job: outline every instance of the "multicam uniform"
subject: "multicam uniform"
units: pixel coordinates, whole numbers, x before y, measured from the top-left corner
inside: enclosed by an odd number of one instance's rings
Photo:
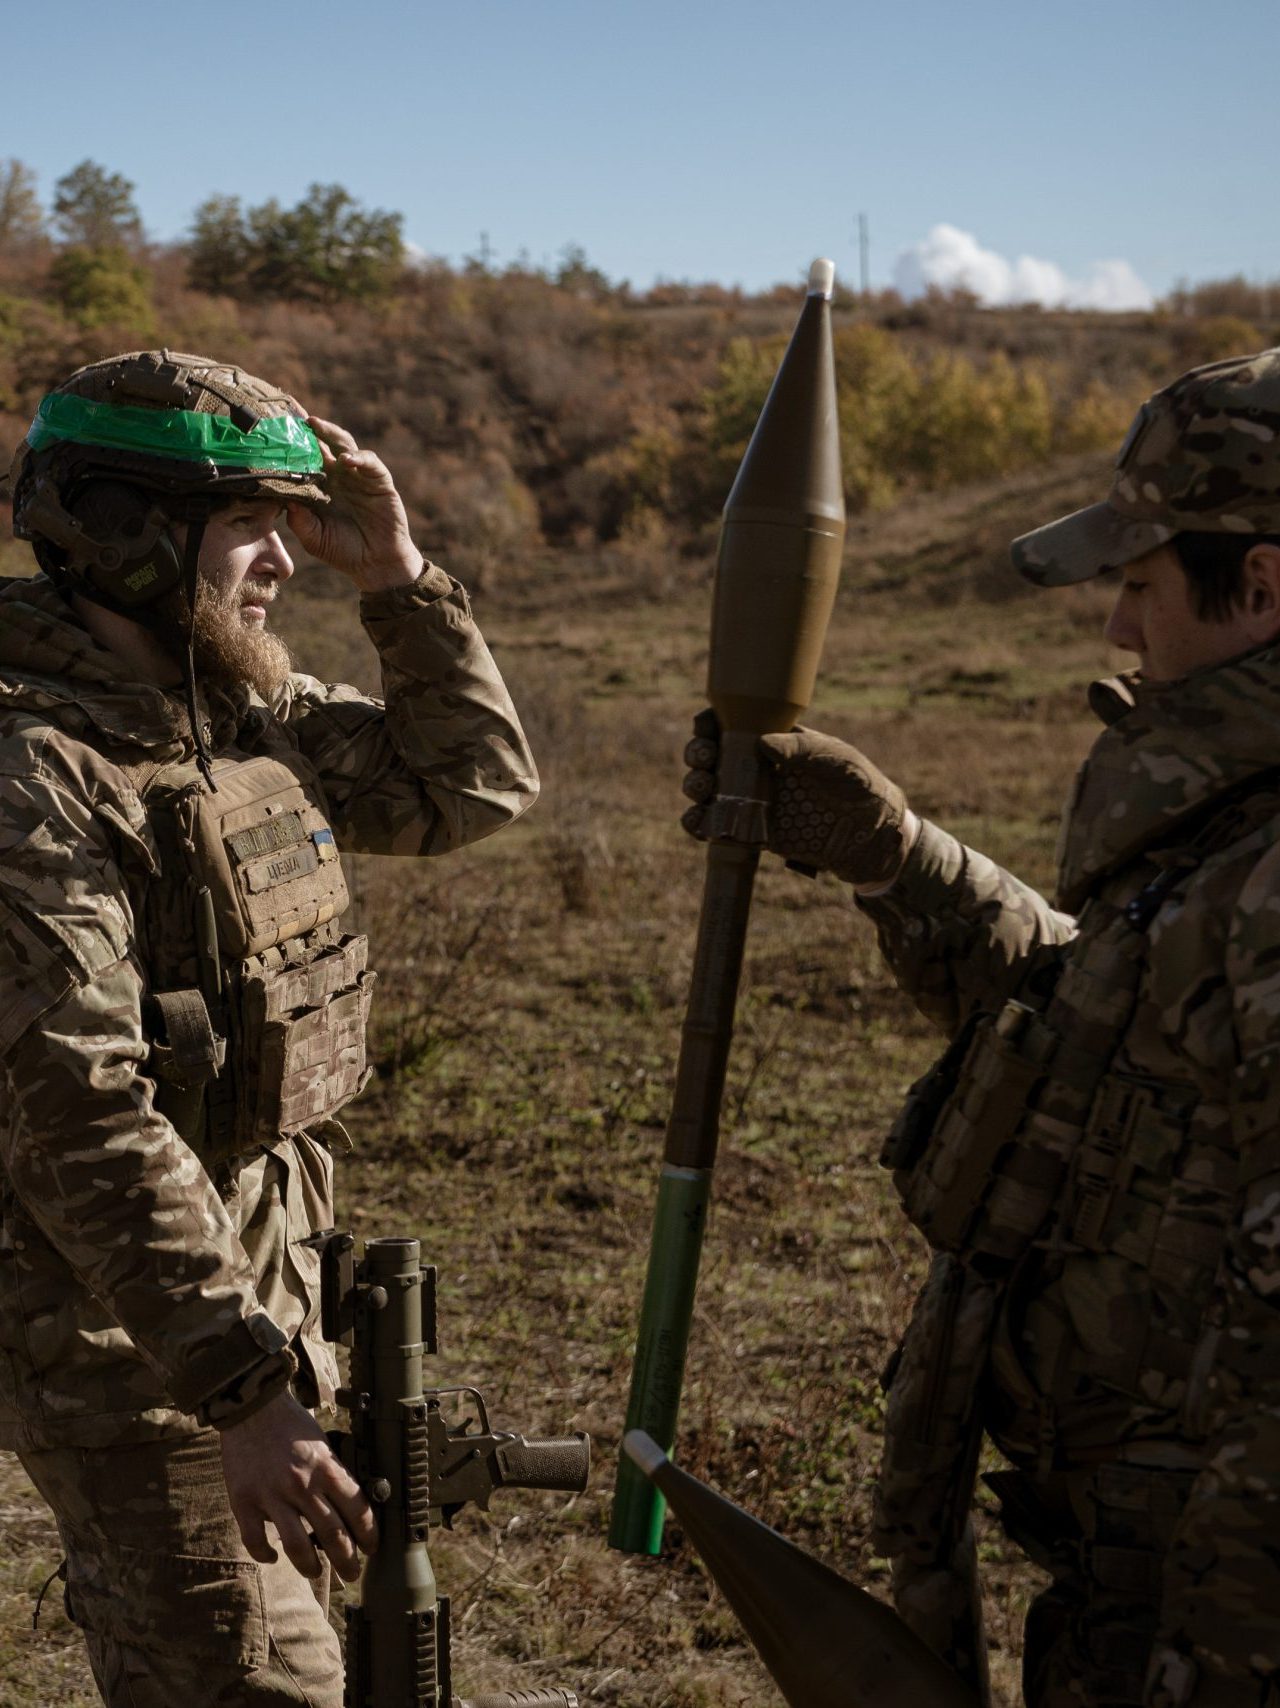
[[[1055,1576],[1028,1621],[1025,1687],[1032,1708],[1090,1703],[1237,1708],[1280,1699],[1280,1559],[1274,1541],[1280,1498],[1280,672],[1277,648],[1164,685],[1098,684],[1091,700],[1109,723],[1083,767],[1063,829],[1059,913],[1005,872],[927,823],[896,885],[864,906],[899,982],[955,1041],[943,1064],[917,1087],[887,1150],[909,1212],[939,1250],[894,1382],[879,1516],[883,1546],[927,1564],[940,1512],[968,1505],[947,1483],[972,1471],[973,1425],[984,1426],[1018,1470],[993,1476],[1010,1533]]]
[[[369,983],[362,940],[341,930],[346,895],[336,848],[421,856],[442,853],[500,829],[534,799],[537,778],[513,708],[459,586],[430,564],[415,585],[363,596],[360,614],[381,658],[386,703],[293,674],[270,709],[247,692],[205,697],[215,792],[201,781],[178,697],[136,682],[116,655],[96,646],[43,576],[0,586],[0,1248],[0,1445],[16,1450],[61,1516],[70,1559],[69,1608],[89,1629],[94,1670],[135,1669],[120,1700],[152,1701],[136,1649],[182,1643],[194,1668],[232,1667],[226,1701],[239,1701],[235,1679],[267,1662],[260,1574],[272,1571],[306,1589],[289,1564],[261,1569],[246,1557],[225,1507],[191,1518],[171,1490],[134,1515],[84,1507],[85,1467],[123,1469],[147,1443],[183,1435],[174,1478],[204,1481],[217,1444],[206,1425],[235,1418],[288,1381],[309,1404],[332,1396],[335,1370],[317,1331],[317,1261],[303,1241],[331,1221],[331,1117],[360,1084]],[[211,1611],[202,1645],[172,1626],[179,1577]],[[100,1555],[106,1529],[118,1531],[130,1583],[109,1582]]]

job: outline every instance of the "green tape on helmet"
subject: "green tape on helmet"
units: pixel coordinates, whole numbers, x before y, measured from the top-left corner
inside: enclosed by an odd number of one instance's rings
[[[42,399],[26,439],[33,452],[63,442],[132,452],[183,462],[201,462],[262,472],[312,474],[322,471],[323,461],[317,437],[302,419],[288,414],[258,420],[248,431],[239,427],[226,415],[110,404],[64,393],[50,393]]]

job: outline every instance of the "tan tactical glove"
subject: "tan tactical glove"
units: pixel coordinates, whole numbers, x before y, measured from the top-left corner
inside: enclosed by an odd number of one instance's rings
[[[872,889],[888,885],[897,877],[915,838],[917,824],[900,789],[855,748],[832,737],[797,726],[791,733],[762,736],[757,745],[761,757],[772,771],[774,784],[766,848],[790,861],[828,871],[858,887]],[[690,768],[682,790],[696,804],[683,815],[682,824],[694,837],[705,838],[706,805],[715,797],[719,747],[719,724],[714,711],[706,710],[694,719],[694,735],[683,755]]]

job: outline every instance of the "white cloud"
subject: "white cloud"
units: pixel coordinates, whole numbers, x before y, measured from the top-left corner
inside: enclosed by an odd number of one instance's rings
[[[985,307],[1035,302],[1044,306],[1114,310],[1148,309],[1154,305],[1154,295],[1126,260],[1095,261],[1084,279],[1072,279],[1054,262],[1025,255],[1012,262],[994,251],[983,248],[972,234],[945,223],[934,226],[925,239],[900,253],[894,268],[894,285],[907,300],[922,295],[931,285],[944,289],[962,288],[971,291]]]

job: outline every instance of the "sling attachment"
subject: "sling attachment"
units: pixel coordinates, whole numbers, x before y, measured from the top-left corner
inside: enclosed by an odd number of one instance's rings
[[[212,758],[198,706],[194,657],[199,560],[207,519],[206,515],[191,519],[188,525],[183,560],[183,587],[187,605],[187,625],[183,663],[183,685],[185,702],[198,766],[210,791],[217,794],[217,787],[212,775]]]
[[[151,1065],[156,1075],[182,1090],[192,1090],[204,1087],[217,1077],[225,1063],[226,1043],[214,1030],[204,995],[197,988],[154,993],[151,999],[162,1020],[165,1041],[152,1044]]]

